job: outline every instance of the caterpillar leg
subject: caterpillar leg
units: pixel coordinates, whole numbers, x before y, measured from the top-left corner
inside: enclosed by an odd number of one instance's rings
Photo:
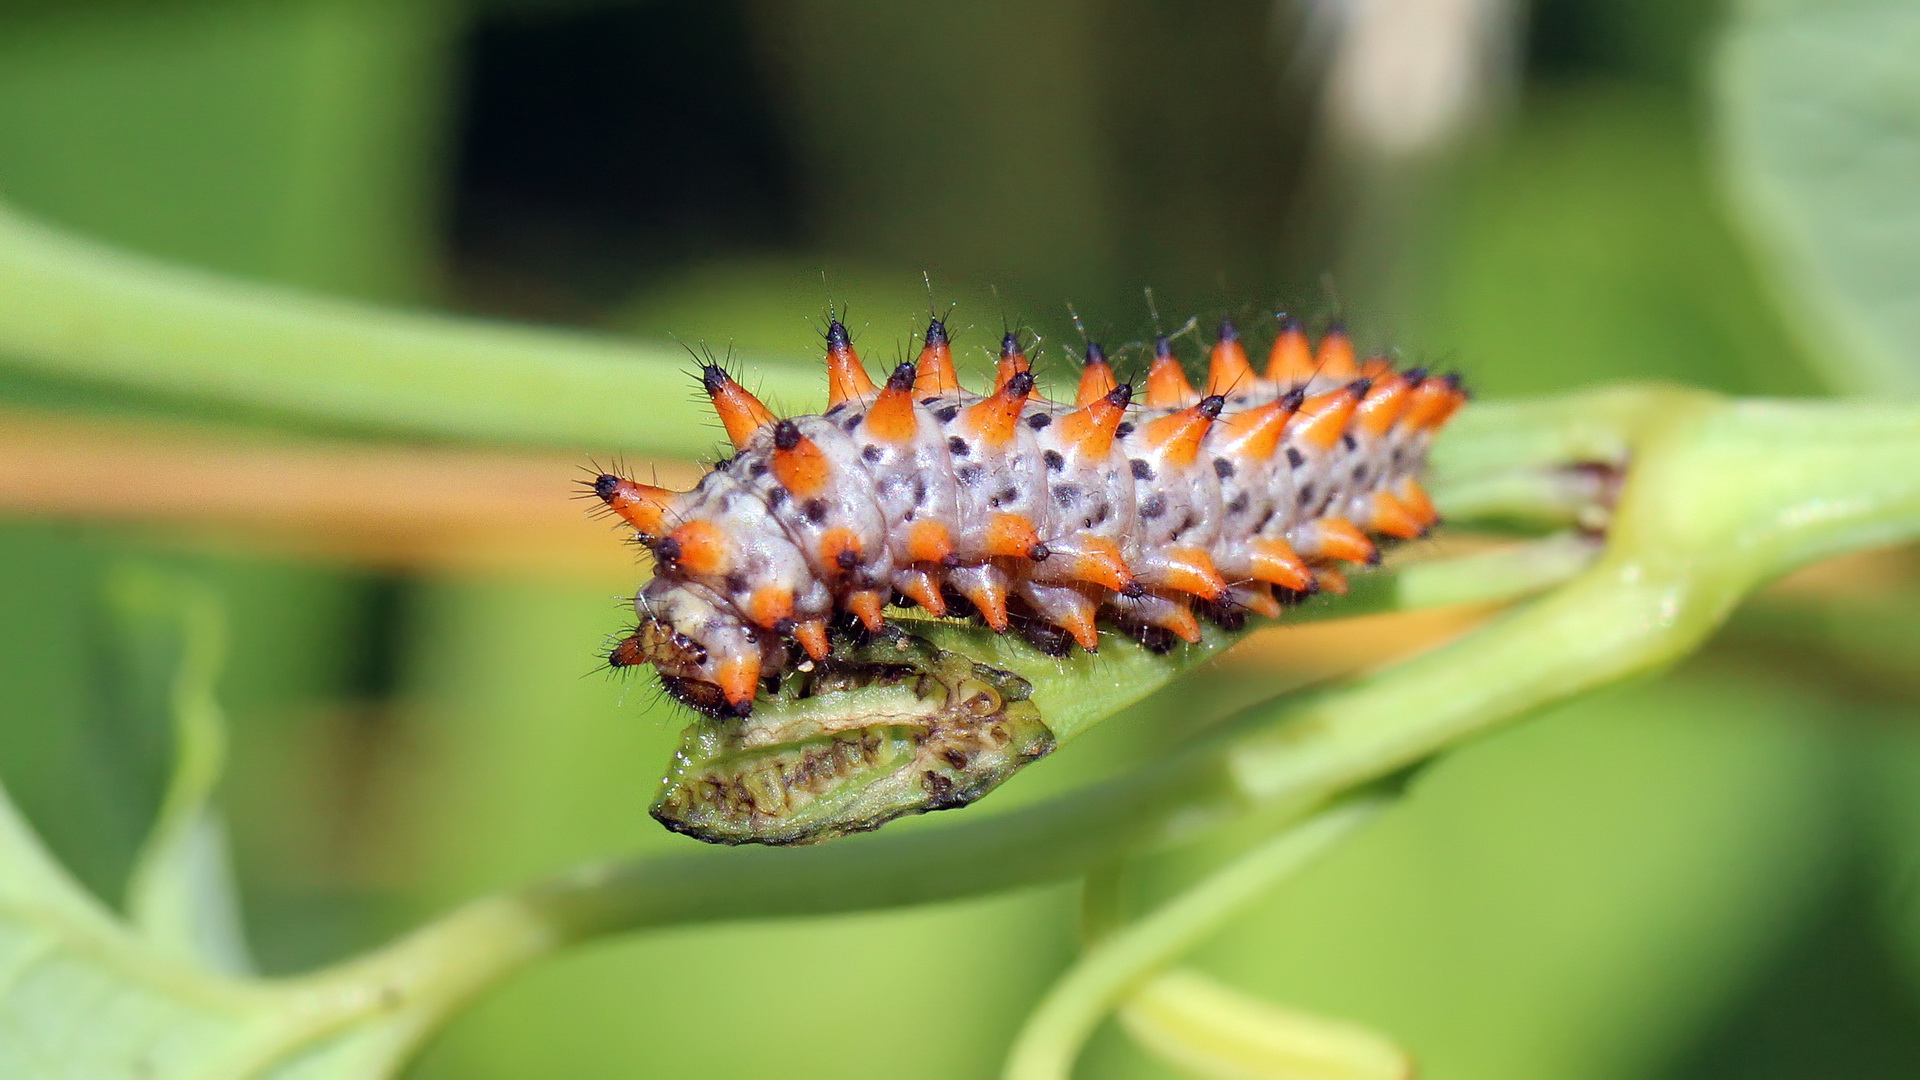
[[[1099,641],[1097,626],[1098,604],[1083,591],[1069,586],[1044,585],[1029,581],[1021,584],[1019,592],[1038,618],[1062,631],[1077,645],[1089,652],[1097,652]]]

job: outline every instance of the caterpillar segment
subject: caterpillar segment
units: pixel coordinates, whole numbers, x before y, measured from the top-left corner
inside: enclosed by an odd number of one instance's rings
[[[957,392],[961,389],[953,362],[949,335],[943,321],[936,317],[931,320],[916,365],[917,375],[914,387],[916,395],[942,395]]]
[[[1014,377],[1022,373],[1031,374],[1031,363],[1021,342],[1019,332],[1014,330],[1008,330],[1003,336],[1000,353],[996,362],[996,371],[995,392],[1002,391]]]
[[[1180,361],[1173,352],[1170,340],[1164,336],[1159,336],[1155,344],[1154,357],[1147,373],[1145,403],[1149,409],[1160,410],[1180,409],[1193,405],[1200,396],[1191,384]]]
[[[829,408],[846,402],[871,399],[878,389],[853,348],[850,337],[844,325],[836,318],[830,318],[826,339],[826,362],[829,380]]]
[[[609,510],[635,529],[641,538],[660,537],[666,530],[666,511],[679,493],[663,488],[640,484],[632,480],[611,474],[600,474],[593,482],[593,492]]]
[[[1237,330],[1230,321],[1223,321],[1216,340],[1209,353],[1209,370],[1206,394],[1221,396],[1231,395],[1243,387],[1251,386],[1257,379]]]
[[[1085,407],[1113,392],[1119,385],[1102,347],[1097,343],[1089,341],[1085,347],[1082,374],[1076,391],[1075,406]]]
[[[934,317],[918,356],[876,384],[862,365],[842,322],[831,317],[825,337],[830,406],[820,415],[778,418],[716,365],[701,377],[737,453],[686,492],[671,492],[610,474],[596,477],[591,489],[653,552],[657,571],[635,597],[640,626],[609,655],[614,666],[653,664],[672,696],[713,716],[747,715],[761,686],[791,667],[828,658],[835,625],[881,631],[889,606],[978,620],[997,631],[1018,631],[1042,649],[1095,651],[1109,627],[1157,647],[1200,639],[1202,617],[1233,625],[1250,613],[1267,616],[1313,591],[1345,592],[1343,565],[1377,563],[1380,539],[1423,536],[1439,519],[1419,480],[1432,436],[1466,398],[1456,377],[1396,370],[1384,357],[1359,361],[1345,332],[1336,327],[1314,343],[1296,321],[1283,319],[1263,369],[1255,367],[1236,328],[1224,323],[1211,348],[1204,395],[1191,384],[1166,338],[1157,340],[1141,403],[1117,380],[1099,344],[1089,343],[1072,405],[1038,397],[1030,362],[1016,332],[1003,338],[991,393],[971,394],[957,380],[948,328]]]
[[[768,408],[741,386],[722,367],[709,363],[702,370],[702,384],[712,403],[734,448],[744,451],[760,430],[772,424],[776,419]]]
[[[1269,382],[1289,386],[1304,386],[1318,374],[1314,359],[1313,346],[1299,320],[1289,316],[1282,316],[1278,333],[1271,347],[1267,363],[1266,377]]]

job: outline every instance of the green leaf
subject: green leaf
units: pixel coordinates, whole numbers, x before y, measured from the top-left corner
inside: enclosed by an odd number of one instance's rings
[[[54,859],[0,787],[0,1075],[12,1080],[85,1077],[89,1080],[163,1080],[212,1076],[274,1080],[386,1076],[452,1008],[550,944],[510,903],[479,903],[378,955],[313,976],[284,980],[243,979],[227,974],[245,967],[219,821],[209,805],[225,747],[222,722],[213,691],[223,649],[224,619],[216,597],[193,582],[145,568],[127,567],[110,582],[109,599],[122,635],[119,645],[141,655],[137,688],[167,699],[174,724],[176,762],[163,805],[128,886],[131,921],[122,921]]]
[[[477,903],[379,955],[311,977],[275,981],[233,978],[190,964],[118,920],[57,864],[0,788],[0,1075],[10,1080],[191,1080],[210,1076],[252,1080],[350,1080],[389,1075],[450,1010],[551,944],[508,903]]]
[[[239,994],[187,968],[154,957],[53,861],[7,799],[0,792],[0,1075],[28,1080],[42,1076],[157,1077],[180,1075],[240,1038],[246,1010]]]
[[[1920,390],[1920,210],[1920,51],[1920,7],[1902,0],[1748,0],[1738,8],[1720,58],[1717,91],[1725,179],[1748,231],[1769,260],[1786,307],[1834,384],[1854,391]]]

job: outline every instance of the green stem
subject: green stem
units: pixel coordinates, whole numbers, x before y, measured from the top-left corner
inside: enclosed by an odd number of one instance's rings
[[[1920,535],[1920,408],[1828,403],[1720,403],[1695,395],[1645,397],[1632,447],[1635,470],[1624,490],[1607,554],[1569,583],[1456,642],[1342,688],[1291,701],[1258,706],[1176,755],[1054,800],[994,816],[975,814],[935,832],[880,834],[803,850],[719,850],[593,866],[486,902],[506,924],[525,923],[526,932],[485,937],[442,926],[422,931],[435,945],[400,943],[392,956],[442,948],[466,954],[467,962],[504,973],[534,954],[514,948],[486,961],[496,939],[562,944],[651,926],[879,908],[969,896],[1081,874],[1101,863],[1235,815],[1299,813],[1346,790],[1394,772],[1486,729],[1615,678],[1662,664],[1696,645],[1752,585],[1815,557]]]
[[[1406,1052],[1381,1034],[1351,1022],[1306,1013],[1258,999],[1191,970],[1174,969],[1157,975],[1127,997],[1119,1009],[1118,1021],[1137,1046],[1182,1072],[1190,1075],[1264,1078],[1271,1080],[1414,1080],[1416,1068]]]
[[[974,627],[920,620],[913,632],[987,664],[1023,674],[1032,684],[1034,699],[1060,746],[1121,710],[1150,695],[1238,642],[1245,635],[1207,626],[1199,643],[1162,657],[1123,640],[1107,644],[1095,655],[1080,653],[1036,663],[1033,652],[1014,637],[984,634]],[[1601,544],[1593,537],[1568,533],[1465,556],[1411,562],[1391,570],[1356,575],[1346,596],[1322,595],[1287,613],[1283,623],[1293,625],[1328,619],[1456,605],[1504,603],[1539,593],[1572,579],[1598,557]]]
[[[533,888],[526,900],[569,928],[569,936],[589,936],[635,926],[791,914],[810,914],[917,903],[941,897],[981,894],[1076,874],[1161,837],[1204,810],[1209,817],[1231,812],[1240,805],[1221,745],[1205,741],[1174,757],[1039,805],[995,816],[971,817],[932,834],[880,834],[807,849],[734,849],[590,868]],[[1397,604],[1493,602],[1528,596],[1576,574],[1591,559],[1592,547],[1563,537],[1516,549],[1411,566],[1379,575],[1365,603],[1380,611]],[[1167,683],[1229,642],[1229,635],[1170,657],[1156,657],[1139,650],[1103,650],[1098,670],[1090,676],[1068,663],[1054,670],[1025,672],[1061,715],[1046,714],[1071,734]],[[1344,604],[1331,604],[1330,613],[1347,612]]]
[[[1351,800],[1319,813],[1258,846],[1153,911],[1091,947],[1043,999],[1016,1040],[1003,1074],[1006,1080],[1066,1080],[1080,1049],[1103,1017],[1133,991],[1195,947],[1234,914],[1379,813],[1388,802],[1383,796]]]
[[[187,582],[172,580],[145,568],[125,567],[116,572],[110,590],[121,618],[153,638],[172,639],[181,653],[166,692],[173,724],[173,771],[153,825],[129,875],[126,906],[130,920],[156,948],[233,974],[248,968],[234,905],[218,815],[210,808],[227,753],[226,727],[215,691],[226,651],[226,615],[216,596]]]
[[[1079,873],[1160,838],[1168,824],[1226,788],[1219,756],[1191,753],[1173,761],[1036,807],[966,821],[927,838],[887,834],[803,850],[748,848],[603,864],[472,903],[376,954],[283,985],[297,1001],[298,1026],[279,1031],[280,1045],[304,1045],[369,1018],[383,1021],[397,1061],[408,1044],[398,1033],[421,1035],[474,994],[569,943],[645,927],[761,916],[816,914],[911,904],[944,897],[981,894]],[[1591,545],[1558,538],[1513,550],[1420,564],[1373,576],[1372,604],[1487,602],[1514,598],[1552,585],[1546,567],[1568,577],[1593,555]]]
[[[693,385],[685,373],[697,362],[680,348],[465,318],[402,312],[199,272],[123,252],[31,221],[0,205],[0,364],[70,379],[255,410],[332,425],[452,438],[693,457],[711,453],[721,437],[703,410],[657,408],[664,395],[676,400]],[[822,393],[818,374],[789,366],[754,364],[757,388],[774,402],[809,403]]]
[[[1766,580],[1821,557],[1920,537],[1920,409],[1855,403],[1696,402],[1675,407],[1664,426],[1648,429],[1635,447],[1635,466],[1618,506],[1607,552],[1598,563],[1565,586],[1505,615],[1464,640],[1413,659],[1380,678],[1285,708],[1259,707],[1241,719],[1248,735],[1234,746],[1230,766],[1237,789],[1260,804],[1305,807],[1345,788],[1402,767],[1515,716],[1684,656],[1712,632],[1746,593]]]

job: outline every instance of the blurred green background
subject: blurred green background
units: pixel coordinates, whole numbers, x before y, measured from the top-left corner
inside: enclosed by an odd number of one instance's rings
[[[1118,344],[1150,333],[1149,285],[1165,325],[1291,308],[1427,363],[1459,367],[1483,395],[1535,394],[1623,378],[1667,378],[1747,395],[1822,391],[1715,192],[1702,81],[1721,10],[1699,0],[1458,5],[1486,22],[1463,75],[1469,114],[1407,151],[1323,93],[1346,40],[1309,6],[1128,0],[911,4],[870,0],[10,0],[0,7],[0,196],[46,221],[183,264],[381,301],[735,346],[776,362],[811,363],[826,303],[849,303],[857,339],[876,369],[904,351],[929,302],[924,270],[975,364],[1009,319],[1044,336],[1042,370],[1064,372],[1070,302],[1093,333]],[[1405,1041],[1436,1080],[1920,1076],[1920,746],[1913,729],[1920,608],[1859,570],[1756,602],[1708,652],[1656,681],[1608,691],[1448,757],[1389,818],[1210,945],[1201,965],[1235,986],[1373,1024]],[[223,690],[236,742],[225,788],[249,941],[263,972],[293,972],[377,943],[462,898],[591,856],[683,846],[644,813],[680,723],[648,686],[591,673],[630,580],[608,573],[310,553],[247,532],[0,505],[0,776],[62,859],[112,901],[161,792],[166,747],[102,607],[102,582],[125,561],[181,567],[214,583],[230,605],[235,643]],[[451,1026],[409,1074],[420,1079],[541,1076],[987,1077],[1028,1008],[1073,955],[1075,889],[1063,886],[901,913],[673,931],[584,949],[504,988]],[[257,417],[217,417],[0,366],[0,406],[45,417],[186,416],[208,437],[274,437]],[[977,813],[1079,782],[1180,737],[1178,710],[1151,703],[1021,778]],[[1223,701],[1318,671],[1268,652],[1203,684]],[[1081,1068],[1088,1077],[1172,1076],[1108,1029]],[[490,481],[472,474],[417,494],[426,503]],[[149,461],[125,460],[115,477],[65,481],[140,484]],[[1902,554],[1871,571],[1911,586],[1913,561]],[[558,467],[552,514],[579,514]],[[603,447],[548,448],[581,464]],[[691,395],[633,409],[694,409]]]

